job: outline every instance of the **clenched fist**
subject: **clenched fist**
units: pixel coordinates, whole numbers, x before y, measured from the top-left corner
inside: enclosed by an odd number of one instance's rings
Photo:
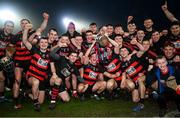
[[[25,27],[26,30],[28,30],[32,29],[33,25],[31,24],[26,24]]]
[[[49,18],[49,14],[45,12],[43,14],[44,19],[48,20]]]

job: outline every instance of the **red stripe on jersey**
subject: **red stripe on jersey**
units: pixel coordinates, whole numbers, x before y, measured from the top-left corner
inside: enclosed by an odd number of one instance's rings
[[[26,76],[31,76],[36,78],[40,80],[41,81],[43,81],[45,78],[40,77],[28,71],[26,74],[28,75]]]
[[[22,61],[26,61],[31,60],[31,54],[29,50],[24,46],[21,45],[23,45],[22,41],[18,41],[17,43],[16,41],[16,47],[15,48],[16,50],[14,58],[16,60]]]
[[[48,66],[50,62],[50,59],[49,58],[45,59],[44,59],[40,57],[42,56],[37,53],[35,53],[32,57],[29,69],[29,72],[33,74],[33,75],[37,75],[35,76],[42,79],[40,80],[43,80],[42,77],[47,78],[48,74],[47,75]]]
[[[91,78],[89,75],[85,74],[83,75],[84,79],[88,80],[92,80],[93,81],[97,79],[95,78]]]
[[[133,78],[133,81],[136,82],[138,80],[139,76],[137,76]]]
[[[83,71],[88,73],[92,71],[91,69],[87,68]]]
[[[17,51],[21,51],[28,50],[27,48],[23,47],[19,47],[21,46],[17,47],[16,48]]]
[[[29,70],[31,70],[43,76],[47,76],[47,72],[44,72],[37,69],[39,68],[36,68],[31,65],[29,68]]]
[[[121,81],[122,80],[122,76],[120,76],[114,79],[117,81]]]
[[[30,61],[31,60],[31,56],[24,57],[20,57],[16,56],[14,58],[15,60],[24,61],[28,61],[29,60]]]
[[[21,51],[23,52],[19,51],[19,53],[17,50],[16,55],[20,56],[18,55],[29,55],[31,53],[28,51]]]

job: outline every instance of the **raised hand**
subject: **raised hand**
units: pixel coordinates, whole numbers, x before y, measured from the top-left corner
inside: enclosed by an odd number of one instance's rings
[[[28,30],[32,29],[33,25],[31,24],[26,24],[25,27],[26,30]]]
[[[62,43],[59,39],[58,46],[61,47],[67,47],[67,43],[63,42]]]
[[[162,10],[164,11],[168,10],[167,3],[167,1],[165,1],[165,4],[161,6]]]
[[[45,12],[43,14],[43,18],[47,20],[49,19],[49,14]]]
[[[129,23],[134,17],[132,16],[128,16],[128,18],[127,22]]]

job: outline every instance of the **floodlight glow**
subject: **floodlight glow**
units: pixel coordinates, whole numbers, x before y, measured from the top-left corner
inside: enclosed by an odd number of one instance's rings
[[[0,10],[0,19],[3,21],[10,20],[14,22],[17,20],[17,17],[14,12],[8,9],[4,9],[6,10]]]
[[[89,23],[84,22],[80,20],[75,19],[67,17],[66,17],[62,19],[62,21],[64,25],[65,29],[67,29],[69,23],[72,22],[76,25],[75,26],[76,30],[80,30],[79,31],[83,28],[89,25],[87,24]]]
[[[65,17],[67,18],[63,18],[63,23],[65,27],[66,28],[67,28],[69,23],[72,22],[75,24],[75,23],[72,19]]]

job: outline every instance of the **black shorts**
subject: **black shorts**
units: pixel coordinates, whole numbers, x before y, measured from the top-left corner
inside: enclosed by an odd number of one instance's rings
[[[15,67],[23,68],[23,72],[27,72],[29,70],[30,62],[31,61],[21,61],[15,60]]]
[[[46,87],[45,81],[40,81],[39,86],[39,91],[45,91]]]
[[[121,83],[121,80],[117,81],[116,80],[117,86],[118,87],[119,87]]]
[[[85,90],[85,94],[89,95],[92,94],[92,89],[94,85],[95,84],[91,85],[88,85],[88,87],[86,91]]]
[[[3,63],[2,65],[1,60],[0,62],[0,71],[3,71]],[[3,57],[0,56],[0,60],[2,59]]]
[[[139,88],[139,84],[137,82],[133,81],[133,82],[135,85],[135,89],[138,89]]]
[[[0,64],[0,71],[3,71],[3,66],[4,65]]]
[[[66,86],[64,82],[63,81],[59,88],[59,93],[66,91]]]

